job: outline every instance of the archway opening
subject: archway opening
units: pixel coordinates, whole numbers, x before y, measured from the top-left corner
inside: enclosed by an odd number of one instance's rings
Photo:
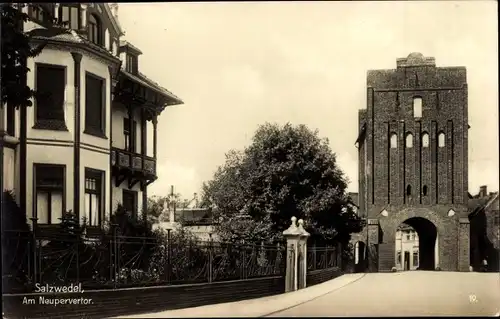
[[[364,272],[367,266],[366,259],[366,246],[364,242],[360,241],[357,241],[354,247],[354,271],[357,272]]]
[[[397,270],[435,270],[438,264],[438,242],[437,229],[434,224],[425,218],[417,217],[413,217],[400,224],[396,232],[395,248],[396,254],[395,258]]]

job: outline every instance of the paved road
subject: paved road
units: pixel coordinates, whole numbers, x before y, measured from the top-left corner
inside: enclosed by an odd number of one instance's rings
[[[492,273],[472,273],[413,271],[411,272],[356,274],[348,274],[327,282],[293,292],[267,297],[234,302],[135,315],[121,318],[175,318],[198,317],[264,317],[359,316],[441,316],[449,315],[460,316],[497,316],[500,309],[500,275]]]
[[[447,272],[414,271],[410,272],[368,274],[358,280],[352,282],[339,289],[287,309],[273,313],[271,317],[285,316],[294,317],[317,316],[442,316],[450,315],[463,316],[497,316],[500,309],[500,275],[492,273],[469,273]]]

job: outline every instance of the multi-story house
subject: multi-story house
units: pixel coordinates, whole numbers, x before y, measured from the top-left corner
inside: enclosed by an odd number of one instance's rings
[[[139,65],[140,49],[122,39],[124,34],[118,19],[118,5],[110,3],[44,3],[25,6],[23,10],[31,17],[24,25],[24,31],[31,33],[34,45],[44,43],[45,47],[41,53],[27,62],[30,71],[27,75],[27,84],[39,93],[31,108],[16,110],[10,106],[5,107],[7,132],[4,156],[4,189],[13,190],[20,207],[26,211],[28,218],[35,218],[39,225],[51,225],[59,223],[63,212],[71,211],[92,226],[100,226],[121,203],[126,210],[135,214],[146,210],[148,186],[157,179],[156,167],[157,151],[157,120],[165,107],[184,103],[179,98],[140,72]],[[50,17],[63,24],[55,23]]]
[[[396,241],[395,245],[396,255],[396,266],[397,270],[414,270],[418,268],[419,264],[419,241],[418,234],[410,225],[403,224],[397,229],[396,234]]]

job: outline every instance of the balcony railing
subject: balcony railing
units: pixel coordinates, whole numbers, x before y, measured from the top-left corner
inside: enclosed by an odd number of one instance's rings
[[[119,168],[124,169],[129,169],[134,171],[141,172],[147,176],[152,176],[156,177],[156,160],[151,157],[136,153],[128,152],[128,151],[116,148],[112,148],[111,153],[112,161],[112,165]]]

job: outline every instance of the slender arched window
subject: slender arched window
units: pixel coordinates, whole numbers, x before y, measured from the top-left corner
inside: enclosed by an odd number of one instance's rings
[[[102,44],[101,33],[101,27],[99,19],[93,14],[89,14],[88,27],[88,32],[89,40],[94,43],[101,45]]]
[[[422,98],[420,97],[415,97],[413,100],[413,109],[414,117],[417,118],[421,118],[422,116]]]
[[[445,136],[444,132],[440,132],[438,136],[438,146],[441,147],[445,147]]]
[[[393,148],[397,148],[397,134],[393,133],[391,133],[390,138],[390,147]]]
[[[413,137],[412,133],[407,133],[406,138],[406,147],[408,148],[412,148],[413,146]]]
[[[412,192],[411,187],[411,185],[408,185],[406,189],[406,194],[407,196],[411,196],[411,190]]]
[[[427,148],[425,147],[429,147],[429,134],[425,132],[422,135],[422,147]]]
[[[428,188],[425,184],[423,187],[423,195],[426,196],[427,196],[428,190]]]

